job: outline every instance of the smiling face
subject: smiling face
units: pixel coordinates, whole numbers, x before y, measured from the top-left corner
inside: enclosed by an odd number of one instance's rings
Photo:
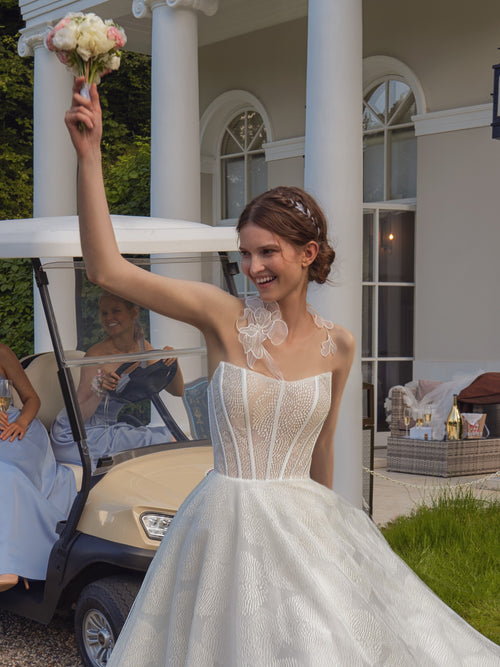
[[[291,243],[254,223],[248,223],[240,230],[240,242],[241,264],[242,271],[255,285],[263,301],[268,302],[281,300],[297,287],[302,288],[308,286],[307,267],[310,263],[306,247],[302,248]]]
[[[122,335],[127,333],[134,337],[136,321],[139,313],[136,306],[129,306],[121,300],[112,296],[103,296],[99,303],[99,308],[101,323],[107,334],[111,337],[118,335]]]

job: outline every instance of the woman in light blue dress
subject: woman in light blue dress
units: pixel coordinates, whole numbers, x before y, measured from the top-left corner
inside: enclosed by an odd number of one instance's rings
[[[0,593],[17,584],[19,576],[28,579],[44,579],[51,549],[58,537],[56,531],[57,523],[67,517],[76,494],[75,480],[72,471],[56,462],[45,426],[35,417],[41,404],[38,397],[16,356],[8,346],[0,343],[0,379],[10,379],[23,404],[21,410],[12,406],[5,412],[0,412],[0,505],[2,509],[2,520],[0,524]]]
[[[148,445],[170,442],[174,439],[167,426],[154,427],[128,424],[124,421],[117,421],[119,413],[126,404],[148,398],[160,388],[164,388],[174,396],[182,396],[184,389],[183,376],[175,358],[168,358],[154,364],[142,366],[141,387],[137,387],[139,380],[137,376],[141,368],[137,363],[124,368],[112,363],[103,365],[97,373],[92,366],[82,367],[78,391],[79,404],[85,423],[87,442],[93,469],[100,458],[122,451]],[[101,323],[108,337],[90,348],[85,356],[103,356],[139,352],[152,349],[151,344],[144,339],[138,320],[139,310],[136,305],[105,291],[99,300],[99,311]],[[62,409],[51,427],[51,441],[56,458],[59,462],[81,463],[78,448],[73,438],[66,410]],[[147,369],[153,371],[145,378]]]

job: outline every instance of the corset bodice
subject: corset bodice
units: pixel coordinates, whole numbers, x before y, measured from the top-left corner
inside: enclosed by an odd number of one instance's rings
[[[331,372],[299,380],[290,381],[273,378],[223,361],[217,368],[209,386],[208,395],[211,435],[214,448],[214,465],[217,472],[228,476],[249,479],[281,479],[309,477],[311,458],[315,443],[328,413],[331,399]]]

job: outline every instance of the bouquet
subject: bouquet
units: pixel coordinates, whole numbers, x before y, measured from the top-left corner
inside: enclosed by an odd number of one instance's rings
[[[59,60],[77,76],[85,76],[85,84],[80,93],[89,98],[89,89],[93,82],[99,83],[103,75],[119,68],[121,54],[119,50],[126,44],[126,36],[124,30],[111,20],[103,20],[93,13],[69,13],[54,26],[47,34],[45,40],[45,45],[48,50],[54,52]]]

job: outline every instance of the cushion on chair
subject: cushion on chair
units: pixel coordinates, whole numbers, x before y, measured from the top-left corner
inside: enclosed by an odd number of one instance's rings
[[[208,402],[207,395],[208,381],[207,377],[202,377],[185,384],[183,401],[189,420],[191,430],[192,438],[196,440],[206,439],[210,438],[208,411]]]

